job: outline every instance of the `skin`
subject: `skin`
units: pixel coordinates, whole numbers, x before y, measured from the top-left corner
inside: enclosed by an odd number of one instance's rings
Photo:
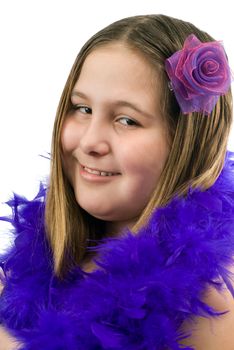
[[[193,346],[197,350],[233,350],[234,348],[233,336],[234,318],[234,303],[233,298],[227,289],[224,290],[222,294],[213,289],[209,289],[204,297],[204,300],[217,310],[221,311],[226,310],[230,310],[227,314],[218,319],[213,319],[197,318],[184,324],[182,328],[185,331],[193,331],[193,335],[188,339],[180,343],[183,344]],[[19,344],[12,338],[2,326],[0,326],[0,350],[16,350],[19,348]],[[1,281],[0,286],[1,288]]]
[[[119,45],[115,45],[95,50],[86,60],[79,78],[73,91],[82,91],[89,97],[72,96],[72,104],[77,105],[83,105],[90,108],[73,111],[69,114],[63,128],[62,141],[64,156],[63,160],[65,170],[75,191],[77,202],[93,216],[107,221],[109,230],[118,234],[123,227],[130,226],[134,223],[147,202],[152,191],[155,187],[168,155],[169,150],[166,126],[159,110],[159,94],[160,88],[157,84],[157,80],[152,80],[153,73],[151,68],[142,57]],[[227,288],[220,293],[211,287],[204,295],[204,301],[217,310],[230,310],[227,314],[217,319],[196,318],[183,324],[182,330],[193,331],[192,336],[180,343],[193,346],[197,350],[234,350],[233,336],[234,322],[234,301]],[[113,181],[103,185],[86,183],[80,174],[79,167],[79,162],[93,168],[114,170],[122,174]],[[155,117],[149,120],[127,108],[114,109],[113,102],[116,98],[123,99],[140,103],[140,107]],[[140,126],[125,126],[126,122],[124,115],[139,122]],[[96,266],[91,261],[86,267],[86,271],[92,271]]]
[[[229,311],[227,313],[217,318],[209,318],[199,317],[195,318],[189,322],[184,323],[182,330],[190,332],[192,331],[192,336],[180,343],[187,345],[191,345],[197,350],[234,350],[234,339],[233,335],[234,323],[234,299],[229,290],[225,287],[223,287],[223,291],[219,292],[215,289],[210,287],[205,292],[203,300],[212,307],[219,312]],[[234,272],[234,268],[230,266],[229,271],[233,274]],[[234,287],[234,279],[232,279],[232,287]]]
[[[111,47],[99,49],[88,56],[74,91],[84,91],[89,97],[85,99],[77,96],[72,97],[72,103],[84,105],[92,109],[92,113],[83,113],[84,109],[73,111],[68,115],[62,131],[63,162],[67,175],[74,187],[76,198],[81,207],[100,219],[107,220],[109,232],[119,232],[125,226],[132,226],[147,202],[151,193],[157,182],[166,160],[169,150],[166,126],[162,117],[159,112],[159,95],[160,87],[152,77],[154,73],[144,59],[123,47],[115,45]],[[193,335],[182,343],[194,346],[195,350],[234,350],[233,336],[234,322],[234,300],[227,288],[220,293],[211,287],[204,296],[204,300],[217,310],[230,310],[227,314],[217,319],[196,318],[190,322],[186,322],[181,329],[188,331],[193,331]],[[79,167],[79,162],[88,166],[105,170],[111,170],[120,172],[117,178],[104,183],[87,182],[80,174]],[[117,97],[121,99],[133,101],[139,104],[141,108],[154,118],[147,118],[127,107],[114,108],[112,103]],[[0,350],[12,350],[17,349],[17,344],[4,328],[0,325]],[[141,125],[134,126],[125,118],[132,118]],[[91,272],[96,265],[90,264],[87,269]],[[0,294],[2,288],[0,283]]]
[[[17,350],[19,347],[19,342],[14,339],[13,338],[0,324],[0,350]],[[1,278],[0,281],[0,296],[3,290],[3,285],[1,282]],[[4,274],[1,268],[0,269],[0,277],[3,276],[4,276]]]
[[[72,104],[81,108],[71,111],[67,116],[62,131],[63,166],[75,192],[76,199],[80,206],[92,215],[107,222],[107,229],[110,234],[119,233],[122,228],[133,225],[146,205],[157,183],[169,153],[169,144],[165,119],[161,115],[159,106],[160,90],[160,84],[155,71],[141,55],[120,44],[112,44],[95,50],[87,57],[81,71],[80,77],[75,85],[71,98]],[[80,170],[80,164],[96,169],[118,172],[118,176],[112,177],[109,181],[100,183],[88,181],[82,177]],[[137,106],[144,112],[139,112],[130,107],[116,105],[116,100],[124,100]],[[86,97],[79,95],[79,92],[85,93]]]

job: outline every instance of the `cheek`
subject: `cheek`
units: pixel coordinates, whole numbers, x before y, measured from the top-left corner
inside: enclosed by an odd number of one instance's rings
[[[133,174],[135,178],[137,177],[141,178],[144,177],[145,181],[150,180],[152,183],[153,179],[157,180],[161,173],[165,165],[169,152],[169,147],[166,142],[164,138],[160,137],[155,140],[155,135],[150,141],[150,137],[141,141],[140,143],[138,139],[137,151],[136,148],[136,144],[131,146],[127,149],[124,149],[122,154],[125,166],[126,172]]]
[[[79,141],[79,130],[76,125],[76,124],[71,118],[67,118],[64,123],[62,127],[61,134],[61,142],[62,150],[65,154],[68,153],[72,152],[77,146]]]
[[[77,132],[75,126],[71,119],[67,118],[64,123],[62,127],[61,134],[61,146],[62,150],[61,155],[62,167],[70,182],[72,182],[72,176],[74,173],[74,168],[73,170],[74,164],[73,157],[72,155],[77,146],[77,139],[78,141]]]

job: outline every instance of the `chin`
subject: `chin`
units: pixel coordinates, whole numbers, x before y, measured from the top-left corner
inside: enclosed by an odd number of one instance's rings
[[[107,211],[100,211],[100,206],[99,208],[95,207],[95,208],[85,205],[83,205],[78,201],[77,201],[80,207],[83,209],[92,216],[98,219],[103,220],[113,220],[113,215],[109,214],[111,213]]]

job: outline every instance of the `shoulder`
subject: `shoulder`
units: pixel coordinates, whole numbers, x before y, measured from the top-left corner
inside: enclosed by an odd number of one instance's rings
[[[31,200],[29,200],[25,197],[14,193],[13,197],[6,203],[11,209],[13,213],[9,216],[0,218],[2,220],[11,224],[11,230],[13,234],[13,242],[4,252],[0,254],[0,266],[4,266],[4,271],[7,276],[7,281],[11,280],[11,271],[14,271],[14,279],[22,278],[24,275],[27,276],[35,271],[43,270],[49,265],[51,264],[51,253],[49,243],[46,235],[44,214],[45,212],[45,199],[46,191],[42,184],[41,184],[37,195]],[[5,284],[4,277],[0,275],[0,283]]]
[[[218,312],[227,312],[222,315],[215,317],[196,317],[191,320],[184,323],[182,329],[184,331],[192,335],[181,343],[184,345],[189,345],[193,347],[197,350],[206,350],[210,349],[214,350],[218,350],[222,349],[227,350],[234,350],[234,338],[233,334],[234,324],[234,299],[230,291],[226,287],[222,291],[218,291],[213,287],[209,287],[206,291],[202,300]],[[234,268],[230,269],[233,274]],[[233,285],[234,287],[234,281],[232,281]]]
[[[0,325],[0,340],[1,338],[0,350],[17,350],[22,345],[15,339]]]
[[[2,282],[0,280],[0,295],[1,295],[3,288],[4,288]]]
[[[4,279],[4,274],[2,269],[0,266],[0,296],[4,287],[2,281],[3,277]]]

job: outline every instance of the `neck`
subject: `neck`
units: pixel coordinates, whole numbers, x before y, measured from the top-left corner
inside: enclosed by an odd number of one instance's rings
[[[105,226],[106,237],[118,237],[122,235],[124,231],[128,229],[131,230],[131,229],[134,225],[137,219],[138,218],[133,218],[133,219],[125,221],[106,221]]]

